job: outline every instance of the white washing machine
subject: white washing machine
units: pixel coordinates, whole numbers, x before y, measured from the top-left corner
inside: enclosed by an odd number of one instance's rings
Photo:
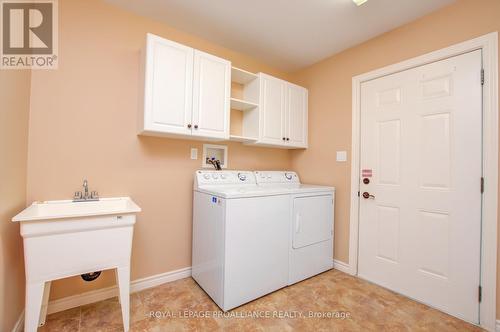
[[[226,311],[286,286],[289,281],[289,246],[291,197],[288,188],[268,188],[257,186],[254,173],[249,171],[202,171],[196,171],[194,185],[193,221],[192,276],[221,309]]]
[[[255,171],[256,181],[259,186],[273,190],[288,189],[291,200],[290,220],[291,224],[290,230],[289,255],[289,285],[300,281],[333,268],[334,200],[335,188],[315,185],[301,184],[298,175],[294,172],[270,171]]]

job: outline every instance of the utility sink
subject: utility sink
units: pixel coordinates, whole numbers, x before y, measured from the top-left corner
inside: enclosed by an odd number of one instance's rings
[[[74,202],[70,200],[35,202],[13,218],[13,222],[20,222],[20,229],[24,245],[26,280],[26,300],[25,331],[36,331],[38,326],[44,325],[48,302],[51,281],[63,278],[109,269],[116,269],[124,328],[128,332],[129,324],[130,260],[132,247],[133,229],[136,219],[136,214],[142,210],[128,197],[116,197],[90,201]]]
[[[141,211],[140,207],[135,204],[129,197],[119,197],[117,198],[102,198],[98,201],[78,202],[74,202],[71,200],[63,200],[51,201],[35,202],[12,219],[13,222],[24,221],[30,221],[56,219],[61,219],[101,215],[136,213]]]

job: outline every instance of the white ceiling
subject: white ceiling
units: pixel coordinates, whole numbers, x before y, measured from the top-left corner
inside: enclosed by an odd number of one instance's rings
[[[259,59],[280,69],[290,71],[304,67],[376,36],[413,20],[456,0],[370,0],[359,8],[350,0],[141,0],[107,0],[108,2],[142,15],[162,21],[173,27],[198,36],[223,46]]]

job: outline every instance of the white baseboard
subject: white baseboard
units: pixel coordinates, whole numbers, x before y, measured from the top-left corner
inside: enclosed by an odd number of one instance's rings
[[[496,320],[496,329],[495,327],[496,332],[500,332],[500,320]]]
[[[117,296],[118,294],[118,286],[112,286],[110,287],[104,288],[83,293],[55,300],[49,302],[47,314],[50,314],[62,311],[76,307],[100,301]],[[191,276],[191,267],[188,267],[172,271],[143,278],[132,281],[130,287],[130,292],[132,293],[136,292],[180,279],[186,278]]]
[[[20,315],[14,326],[12,330],[12,332],[23,332],[24,326],[24,310],[23,310]]]
[[[344,262],[334,259],[333,261],[333,265],[334,269],[336,269],[340,271],[348,274],[353,275],[353,272],[350,265]]]

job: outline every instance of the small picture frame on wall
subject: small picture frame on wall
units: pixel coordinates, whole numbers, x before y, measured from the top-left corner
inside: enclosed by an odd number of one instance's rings
[[[214,168],[213,163],[207,162],[210,160],[218,160],[222,169],[226,169],[228,164],[228,147],[224,145],[203,144],[203,149],[202,168]]]

